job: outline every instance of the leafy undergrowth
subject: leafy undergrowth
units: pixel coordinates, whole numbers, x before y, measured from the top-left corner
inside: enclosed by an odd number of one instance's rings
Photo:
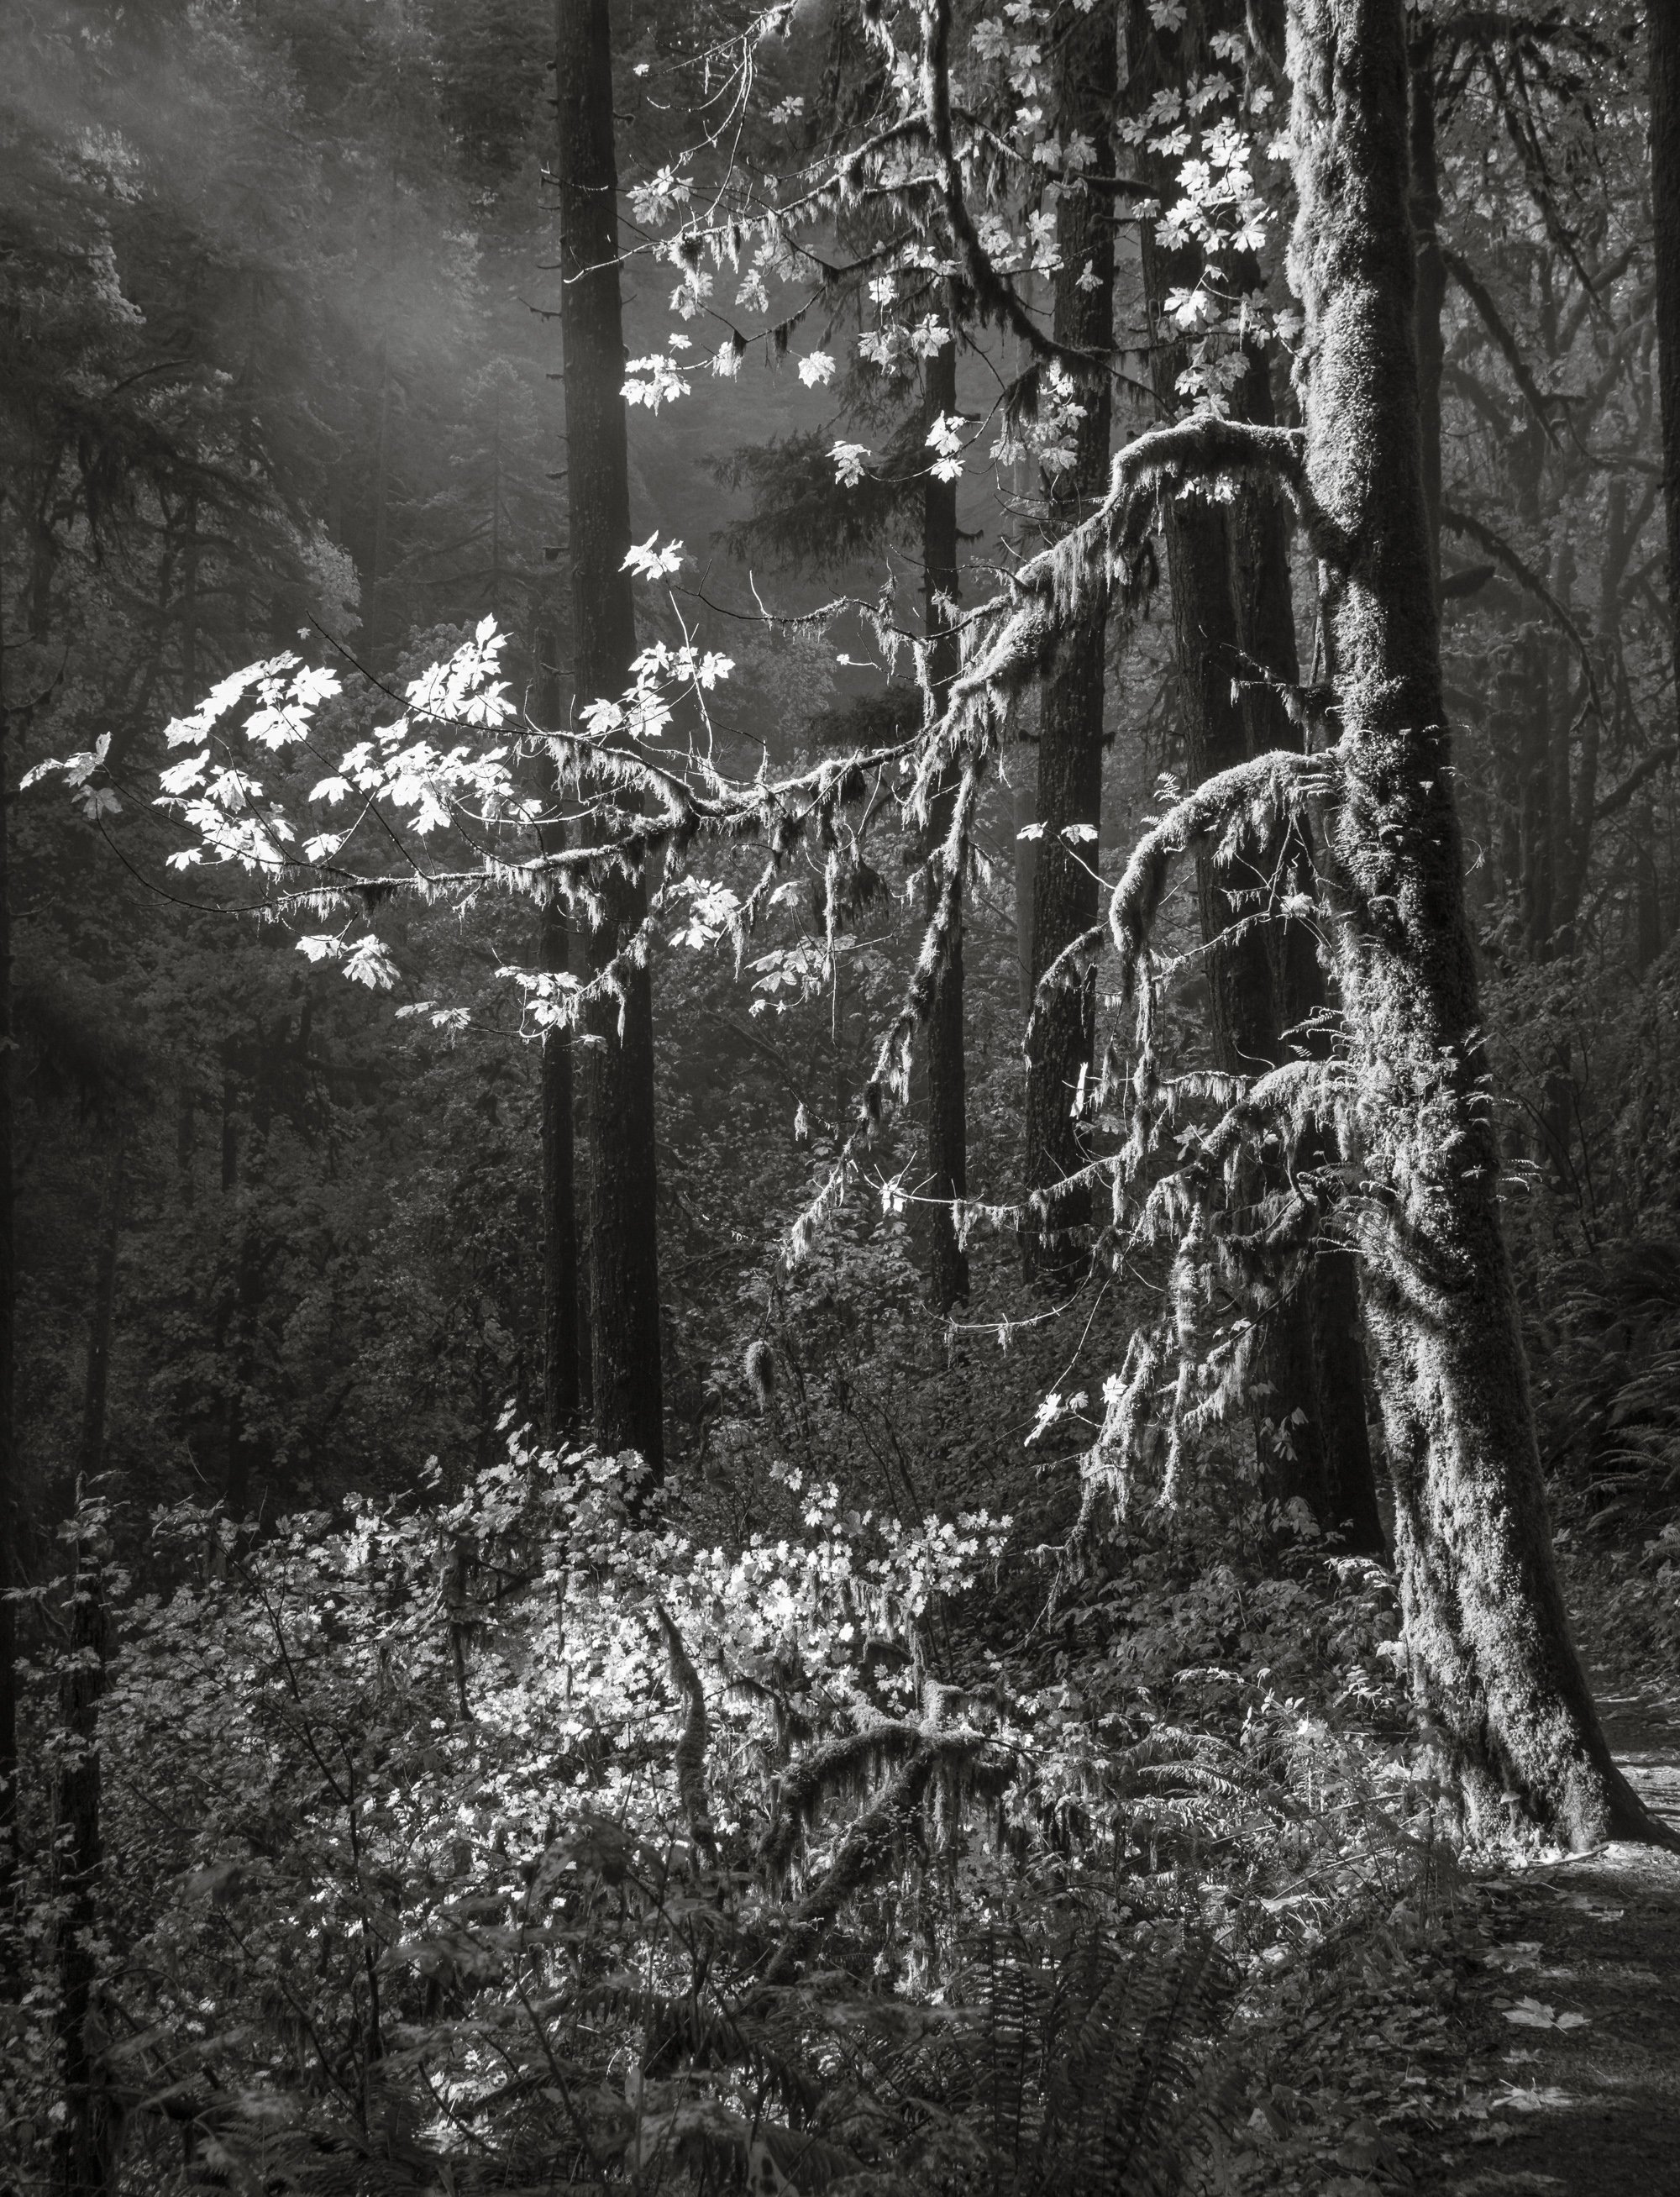
[[[1295,1541],[1257,1513],[1245,1538],[1184,1518],[1068,1562],[1034,1562],[1008,1522],[976,1512],[906,1527],[789,1472],[773,1522],[733,1549],[701,1540],[656,1501],[632,1510],[618,1463],[591,1453],[543,1456],[518,1443],[462,1493],[298,1518],[254,1547],[188,1510],[154,1522],[159,1566],[194,1580],[163,1597],[135,1591],[101,1555],[109,1523],[96,1508],[80,1520],[79,1591],[108,1604],[112,1643],[100,1723],[107,1863],[92,1953],[101,2112],[128,2191],[509,2188],[1167,2191],[1277,2187],[1278,2162],[1390,2144],[1396,2098],[1434,2111],[1434,2057],[1451,2058],[1449,2014],[1428,1980],[1453,1873],[1434,1831],[1438,1794],[1407,1742],[1385,1575]],[[52,1825],[32,1821],[21,1958],[32,1985],[0,2052],[4,2114],[26,2176],[46,2171],[65,1921],[50,1866]],[[41,1669],[32,1712],[49,1729],[67,1672]],[[1326,2085],[1374,2121],[1376,2137],[1318,2096]],[[1385,2055],[1404,2050],[1426,2079],[1389,2078]],[[43,1731],[67,1775],[80,1742]]]

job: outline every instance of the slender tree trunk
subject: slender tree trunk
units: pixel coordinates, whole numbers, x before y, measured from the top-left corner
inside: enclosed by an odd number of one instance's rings
[[[1659,383],[1663,455],[1663,489],[1670,581],[1671,635],[1676,666],[1676,708],[1680,710],[1680,12],[1671,0],[1648,0],[1652,188]]]
[[[1416,244],[1416,339],[1418,369],[1422,493],[1432,576],[1438,593],[1440,581],[1440,532],[1442,497],[1442,382],[1445,353],[1442,322],[1448,275],[1439,235],[1441,201],[1438,169],[1435,83],[1435,23],[1420,12],[1411,19],[1410,32],[1411,210]]]
[[[114,1327],[118,1259],[123,1220],[126,1171],[125,1132],[119,1129],[107,1158],[105,1208],[96,1263],[90,1319],[78,1476],[90,1485],[103,1469],[107,1424],[110,1358]]]
[[[630,545],[627,424],[622,391],[626,362],[620,298],[610,23],[607,0],[556,0],[556,46],[564,363],[576,693],[582,702],[618,696],[629,685],[635,640],[631,581],[623,564]],[[585,1110],[591,1150],[590,1259],[594,1426],[605,1446],[638,1449],[656,1476],[663,1470],[663,1443],[656,1203],[652,983],[645,965],[627,973],[621,999],[590,1011],[585,1050]],[[646,881],[618,873],[605,883],[607,918],[588,941],[591,967],[605,968],[646,914]]]
[[[969,1260],[958,1238],[951,1202],[966,1197],[966,1113],[962,911],[959,897],[946,959],[936,975],[924,1027],[929,1113],[926,1196],[930,1198],[930,1288],[934,1308],[942,1314],[969,1297]],[[959,588],[957,485],[929,474],[924,485],[923,515],[925,619],[931,706],[936,721],[943,712],[945,697],[960,667],[960,650],[953,611]],[[929,421],[957,412],[955,316],[947,315],[951,339],[927,361],[925,400]],[[930,862],[947,836],[959,780],[958,771],[947,769],[933,797],[921,854]],[[931,915],[939,883],[930,869],[926,912]]]
[[[265,1029],[260,1022],[255,1026],[250,1132],[247,1139],[245,1197],[240,1199],[237,1092],[232,1040],[225,1046],[223,1103],[222,1181],[225,1210],[236,1236],[231,1294],[222,1333],[229,1362],[223,1404],[223,1499],[227,1517],[236,1524],[245,1519],[251,1503],[253,1468],[262,1463],[261,1447],[251,1437],[247,1407],[255,1374],[255,1343],[264,1255],[256,1203],[260,1162],[265,1155],[272,1110],[272,1058]]]
[[[1664,939],[1660,886],[1656,855],[1656,823],[1652,804],[1646,799],[1640,803],[1634,828],[1635,857],[1635,890],[1634,975],[1642,978],[1663,949]]]
[[[1036,756],[1023,740],[1018,750],[1011,811],[1015,833],[1014,877],[1016,900],[1016,947],[1018,1005],[1024,1022],[1033,1006],[1034,992],[1032,936],[1035,888],[1037,841],[1033,838],[1022,836],[1036,820]]]
[[[1034,986],[1063,948],[1096,920],[1100,888],[1096,868],[1100,823],[1108,598],[1095,589],[1062,634],[1042,687],[1037,781],[1038,844],[1034,873],[1031,971]],[[1034,1017],[1028,1072],[1026,1180],[1040,1222],[1028,1254],[1041,1272],[1065,1271],[1072,1263],[1068,1235],[1089,1223],[1092,1201],[1083,1191],[1042,1203],[1039,1197],[1081,1165],[1083,1157],[1071,1108],[1094,1041],[1095,976],[1082,989],[1046,1002]],[[1115,252],[1113,212],[1095,191],[1068,183],[1057,200],[1053,333],[1063,345],[1106,356],[1112,349]],[[1071,20],[1058,56],[1060,134],[1081,134],[1092,143],[1095,171],[1112,174],[1112,120],[1118,89],[1116,20],[1111,0]],[[1058,525],[1073,525],[1099,501],[1107,489],[1112,407],[1109,378],[1087,379],[1077,393],[1085,411],[1075,437],[1075,464],[1051,484],[1051,515]]]
[[[1657,1829],[1611,1759],[1570,1638],[1550,1537],[1520,1321],[1498,1206],[1499,1158],[1476,1036],[1479,1011],[1441,683],[1438,621],[1422,480],[1415,341],[1416,268],[1409,206],[1408,72],[1404,0],[1289,0],[1291,132],[1299,208],[1289,271],[1305,311],[1303,368],[1306,474],[1311,494],[1339,546],[1324,606],[1341,724],[1341,790],[1326,815],[1329,852],[1341,899],[1336,958],[1357,1088],[1344,1126],[1376,1186],[1364,1239],[1367,1310],[1395,1487],[1397,1556],[1412,1676],[1422,1712],[1452,1755],[1473,1821],[1491,1825],[1512,1807],[1579,1847],[1617,1833],[1654,1836]]]
[[[374,529],[371,571],[365,606],[369,649],[382,643],[385,637],[385,597],[388,545],[391,382],[388,338],[382,338],[379,349],[380,377],[377,423]]]
[[[547,1438],[557,1442],[575,1429],[580,1413],[578,1258],[575,1174],[573,1047],[570,1031],[551,1028],[543,1038],[541,1061],[542,1258],[544,1291],[543,1423]],[[553,974],[568,970],[571,929],[559,902],[550,901],[541,911],[541,966]],[[546,728],[558,726],[561,714],[556,637],[547,629],[540,636],[542,720]],[[563,843],[565,827],[556,827],[555,843]]]
[[[9,1592],[22,1585],[14,1388],[16,1290],[13,1125],[14,1065],[9,829],[15,771],[5,691],[6,654],[0,645],[0,1931],[10,1925],[18,1864],[17,1608]],[[0,606],[4,602],[4,563],[0,560]]]

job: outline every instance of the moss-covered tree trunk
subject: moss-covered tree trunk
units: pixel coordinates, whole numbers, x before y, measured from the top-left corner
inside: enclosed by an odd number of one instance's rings
[[[1067,945],[1096,921],[1098,897],[1097,833],[1100,825],[1107,594],[1096,587],[1061,634],[1042,690],[1037,777],[1038,846],[1033,883],[1031,971],[1034,985]],[[1043,1001],[1032,1021],[1028,1075],[1026,1179],[1028,1193],[1048,1191],[1082,1163],[1072,1105],[1093,1043],[1095,992],[1089,983]],[[1112,211],[1096,191],[1076,184],[1064,186],[1057,204],[1053,335],[1064,347],[1106,357],[1112,347],[1115,248]],[[1112,122],[1118,87],[1116,23],[1112,1],[1068,20],[1057,55],[1059,135],[1088,139],[1097,173],[1112,174]],[[1057,524],[1072,525],[1101,501],[1108,484],[1112,403],[1106,374],[1086,380],[1077,396],[1085,410],[1074,438],[1075,464],[1052,479],[1051,503]],[[1069,1262],[1063,1237],[1090,1219],[1089,1193],[1074,1192],[1053,1201],[1033,1240],[1034,1263],[1053,1272]]]
[[[619,695],[629,685],[636,645],[630,577],[623,567],[630,541],[627,422],[622,391],[626,362],[620,293],[610,26],[607,0],[556,0],[556,45],[564,365],[576,695],[580,704]],[[590,1010],[584,1050],[584,1111],[590,1145],[590,1266],[594,1424],[604,1446],[638,1449],[656,1475],[663,1469],[663,1451],[657,1228],[652,988],[645,965],[627,975],[621,998]],[[591,967],[604,969],[646,914],[646,882],[618,875],[606,884],[607,917],[588,940]]]
[[[1306,318],[1301,366],[1307,483],[1334,558],[1324,606],[1341,721],[1343,785],[1326,819],[1330,856],[1343,898],[1336,957],[1357,1090],[1347,1125],[1376,1190],[1364,1243],[1367,1309],[1395,1487],[1397,1556],[1414,1685],[1422,1712],[1452,1753],[1473,1819],[1487,1823],[1509,1805],[1577,1846],[1653,1827],[1609,1756],[1571,1638],[1553,1557],[1517,1307],[1498,1206],[1499,1158],[1476,1033],[1479,1012],[1445,711],[1421,455],[1415,332],[1415,243],[1408,203],[1408,68],[1404,0],[1289,0],[1289,52],[1298,213],[1289,269]]]
[[[928,1095],[927,1180],[923,1194],[930,1198],[930,1290],[935,1310],[945,1313],[970,1296],[968,1257],[959,1239],[952,1203],[966,1196],[966,1103],[961,881],[945,956],[936,974],[924,1026]],[[959,588],[957,485],[930,471],[924,487],[924,628],[928,641],[929,696],[935,719],[942,715],[947,694],[961,666],[953,609]],[[956,326],[947,315],[950,339],[927,361],[924,403],[930,422],[957,412]],[[924,861],[943,843],[950,827],[960,774],[950,768],[941,778],[930,807],[922,850]],[[930,915],[938,880],[929,871],[927,913]]]

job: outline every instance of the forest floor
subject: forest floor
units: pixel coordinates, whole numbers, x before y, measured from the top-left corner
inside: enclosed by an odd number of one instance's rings
[[[1480,1956],[1462,2009],[1471,2032],[1472,2074],[1488,2078],[1488,2130],[1497,2142],[1498,2158],[1445,2142],[1430,2163],[1420,2157],[1415,2186],[1481,2197],[1680,2197],[1680,1856],[1618,1842],[1588,1857],[1512,1874],[1481,1885],[1467,1949]],[[1650,1808],[1680,1832],[1680,1702],[1626,1693],[1601,1695],[1600,1707],[1616,1755]]]
[[[1341,2197],[1408,2190],[1450,2197],[1680,2197],[1680,1856],[1619,1842],[1587,1856],[1488,1872],[1445,1872],[1430,1913],[1353,1929],[1249,2036],[1246,2091],[1253,2109],[1242,2147],[1225,2165],[1230,2190]],[[1600,1673],[1600,1705],[1616,1755],[1649,1806],[1680,1832],[1680,1700],[1611,1690]]]

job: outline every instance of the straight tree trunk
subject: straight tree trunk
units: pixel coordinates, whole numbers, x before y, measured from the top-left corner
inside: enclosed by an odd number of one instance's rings
[[[558,1442],[575,1429],[580,1415],[580,1320],[574,1130],[574,1053],[570,1031],[550,1028],[542,1039],[540,1074],[542,1141],[542,1235],[544,1302],[542,1390],[544,1434],[549,1441]],[[541,966],[552,974],[569,968],[571,930],[559,903],[551,901],[541,911]],[[540,637],[542,722],[551,728],[560,722],[560,691],[555,635],[546,629]]]
[[[264,1026],[259,1020],[254,1027],[251,1115],[243,1200],[240,1197],[237,1092],[233,1040],[224,1044],[222,1149],[222,1182],[224,1206],[237,1239],[230,1296],[218,1330],[218,1343],[230,1360],[223,1401],[223,1497],[226,1516],[236,1526],[246,1518],[251,1503],[253,1469],[263,1463],[262,1447],[250,1435],[247,1403],[253,1385],[258,1319],[261,1301],[264,1250],[259,1230],[257,1193],[272,1113],[273,1054]]]
[[[1671,642],[1677,667],[1680,667],[1680,12],[1671,0],[1648,0],[1652,188],[1659,384],[1662,437],[1663,489],[1670,583]],[[1676,670],[1676,703],[1680,709],[1680,668]]]
[[[959,897],[944,963],[936,974],[924,1027],[929,1110],[926,1197],[930,1199],[930,1290],[935,1310],[943,1314],[969,1297],[968,1255],[958,1240],[952,1202],[966,1197],[966,1114],[962,920]],[[934,722],[942,716],[946,694],[960,668],[960,650],[953,611],[959,587],[957,485],[929,472],[924,489],[924,628],[929,646],[928,675]],[[929,421],[957,412],[955,316],[947,314],[950,339],[927,361],[925,402]],[[932,800],[921,853],[928,862],[948,834],[960,774],[947,768]],[[930,870],[927,892],[930,915],[938,881]]]
[[[1435,81],[1435,23],[1419,11],[1410,23],[1411,212],[1416,242],[1416,299],[1415,319],[1419,385],[1422,481],[1432,576],[1438,592],[1440,580],[1440,533],[1442,497],[1442,385],[1445,361],[1443,321],[1448,275],[1439,233],[1441,203],[1438,166]]]
[[[1289,536],[1280,501],[1270,490],[1244,487],[1228,502],[1195,495],[1168,499],[1162,513],[1173,606],[1182,733],[1190,780],[1197,784],[1266,750],[1301,745],[1285,710],[1256,677],[1256,665],[1289,685],[1299,681],[1289,572]],[[1262,1316],[1255,1372],[1266,1394],[1256,1431],[1267,1487],[1279,1501],[1304,1501],[1320,1525],[1364,1554],[1384,1547],[1365,1422],[1355,1267],[1348,1252],[1324,1250],[1305,1281]],[[1254,1076],[1295,1056],[1284,1034],[1325,1004],[1322,972],[1306,926],[1254,922],[1279,868],[1306,867],[1306,849],[1279,835],[1238,870],[1219,866],[1208,850],[1197,856],[1197,884],[1214,1059],[1225,1074]],[[1214,6],[1174,33],[1154,26],[1142,0],[1133,0],[1128,22],[1128,105],[1140,114],[1163,88],[1180,94],[1206,67],[1205,36],[1243,27],[1240,5]],[[1144,229],[1144,263],[1154,385],[1164,417],[1181,409],[1175,385],[1187,354],[1164,320],[1168,292],[1196,287],[1205,270],[1199,246],[1163,247]],[[1266,357],[1256,350],[1237,394],[1242,412],[1261,426],[1275,424]],[[1159,161],[1151,179],[1170,198],[1173,166]],[[1235,279],[1243,288],[1258,286],[1259,269],[1248,264]]]
[[[9,857],[9,827],[14,774],[5,687],[6,653],[0,645],[0,1929],[10,1923],[19,1858],[16,1606],[9,1593],[24,1584],[19,1556],[20,1536],[15,1417],[16,1282],[13,1127],[14,1069]],[[0,565],[0,604],[3,603],[3,565]]]
[[[122,1227],[127,1156],[123,1133],[119,1128],[107,1159],[105,1210],[100,1240],[90,1316],[79,1470],[84,1483],[90,1483],[102,1469],[106,1441],[110,1358],[114,1329],[118,1259]]]
[[[574,688],[580,702],[618,696],[629,684],[635,637],[630,577],[623,566],[630,542],[627,421],[622,391],[626,364],[620,294],[610,23],[607,0],[556,0],[556,41],[563,358],[568,449],[567,478],[573,598]],[[585,1036],[584,1102],[591,1159],[589,1227],[594,1424],[605,1446],[637,1449],[656,1478],[663,1471],[663,1444],[656,1200],[652,1010],[650,976],[645,965],[628,973],[622,999],[591,1009]],[[602,970],[646,917],[646,881],[616,873],[604,888],[609,913],[588,942],[591,969]]]
[[[1512,1810],[1579,1848],[1614,1835],[1661,1835],[1611,1759],[1569,1632],[1552,1552],[1517,1306],[1498,1206],[1499,1157],[1476,1035],[1480,1017],[1445,713],[1420,440],[1415,334],[1416,249],[1409,208],[1408,64],[1404,0],[1289,0],[1291,135],[1299,206],[1289,271],[1305,311],[1302,370],[1307,486],[1337,569],[1324,604],[1341,721],[1341,787],[1326,815],[1328,854],[1340,899],[1336,965],[1357,1087],[1344,1127],[1375,1189],[1364,1235],[1366,1304],[1395,1489],[1397,1558],[1413,1684],[1426,1722],[1451,1755],[1473,1823],[1491,1827]]]
[[[1066,945],[1096,921],[1099,893],[1097,833],[1100,826],[1108,598],[1099,588],[1062,632],[1041,693],[1035,820],[1040,830],[1033,879],[1031,974],[1034,986]],[[1028,1064],[1026,1184],[1039,1224],[1028,1238],[1029,1257],[1041,1272],[1065,1272],[1073,1265],[1068,1236],[1089,1223],[1092,1201],[1086,1191],[1046,1201],[1042,1196],[1083,1162],[1072,1104],[1094,1043],[1095,977],[1082,989],[1046,1002],[1034,1016]],[[1057,200],[1053,334],[1060,345],[1107,357],[1113,345],[1115,236],[1112,211],[1095,191],[1069,183]],[[1112,0],[1071,20],[1058,55],[1058,133],[1083,135],[1092,145],[1095,172],[1112,174],[1112,120],[1118,92],[1117,26]],[[1107,489],[1112,406],[1109,380],[1105,373],[1088,377],[1077,393],[1084,411],[1075,438],[1075,464],[1051,483],[1051,517],[1059,526],[1075,525],[1100,501]]]

